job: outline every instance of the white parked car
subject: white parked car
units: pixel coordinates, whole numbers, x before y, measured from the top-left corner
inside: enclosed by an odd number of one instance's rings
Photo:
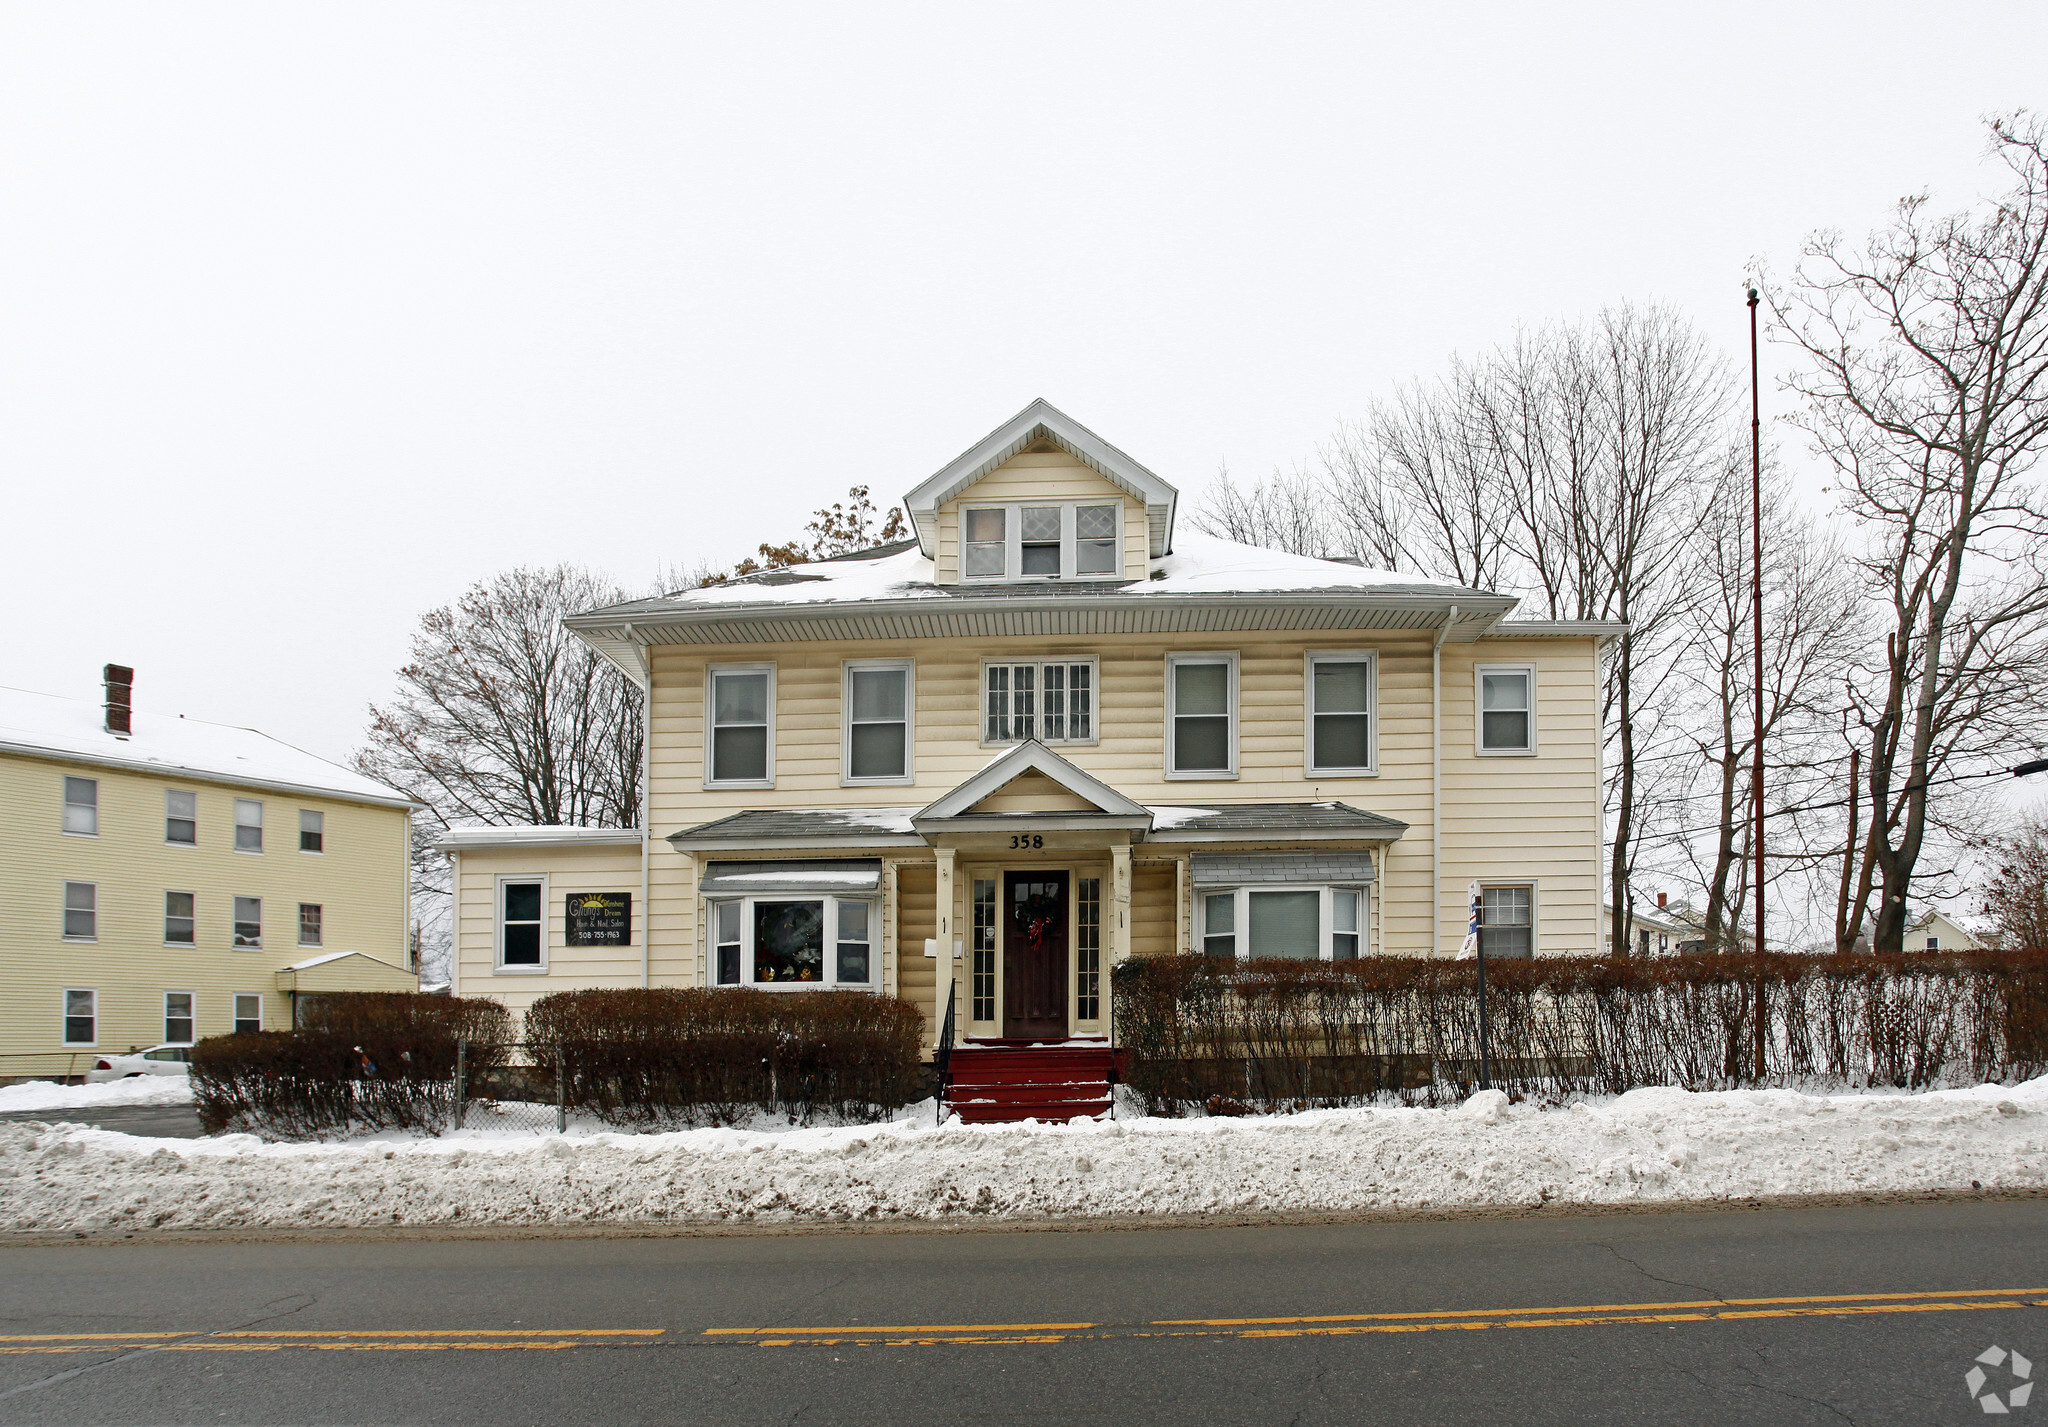
[[[142,1075],[187,1077],[191,1047],[182,1045],[160,1045],[138,1052],[100,1055],[84,1077],[88,1083],[106,1082]]]

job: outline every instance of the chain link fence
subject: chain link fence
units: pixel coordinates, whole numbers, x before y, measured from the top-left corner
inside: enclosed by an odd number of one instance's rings
[[[568,1074],[561,1057],[523,1042],[479,1044],[459,1039],[448,1119],[448,1130],[562,1133],[569,1129]]]

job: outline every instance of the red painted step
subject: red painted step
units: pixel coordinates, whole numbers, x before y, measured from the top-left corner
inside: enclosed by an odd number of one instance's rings
[[[944,1095],[947,1108],[965,1123],[1001,1123],[1032,1119],[1061,1122],[1079,1117],[1098,1117],[1110,1113],[1114,1054],[1106,1041],[1097,1045],[1049,1044],[1010,1040],[973,1042],[952,1052]]]

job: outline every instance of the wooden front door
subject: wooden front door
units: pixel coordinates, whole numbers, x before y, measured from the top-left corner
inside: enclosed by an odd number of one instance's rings
[[[1069,1031],[1067,989],[1068,961],[1069,874],[1065,871],[1005,873],[1004,952],[1004,1036],[1020,1038],[1065,1038]]]

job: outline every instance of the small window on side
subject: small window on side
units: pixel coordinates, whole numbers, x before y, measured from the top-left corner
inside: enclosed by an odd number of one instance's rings
[[[166,819],[165,828],[165,842],[173,844],[196,845],[196,792],[187,790],[167,790],[165,796]]]
[[[739,985],[741,981],[741,948],[742,904],[737,901],[722,901],[714,904],[715,932],[716,982],[720,985]]]
[[[188,892],[167,891],[165,895],[165,919],[164,942],[169,945],[191,946],[196,944],[196,919],[195,894]]]
[[[263,849],[263,803],[257,800],[236,799],[234,805],[235,824],[234,845],[236,852],[262,853]]]
[[[500,965],[507,967],[540,967],[543,963],[544,885],[538,880],[509,880],[500,884]]]
[[[233,900],[233,946],[237,949],[260,949],[262,945],[262,931],[261,898],[237,896]]]
[[[93,778],[66,776],[63,781],[64,796],[62,826],[64,833],[81,836],[98,836],[97,806],[98,780]]]
[[[189,1045],[193,1043],[195,1026],[194,995],[190,992],[166,992],[164,996],[163,1042],[178,1045]]]
[[[987,578],[1001,578],[1007,574],[1007,551],[1006,510],[1002,508],[970,509],[964,512],[964,550],[963,573],[966,577]]]
[[[1488,753],[1525,753],[1534,751],[1533,671],[1527,668],[1482,668],[1479,672],[1481,751]]]
[[[299,945],[303,947],[319,947],[323,945],[323,910],[321,904],[298,904],[299,932]]]
[[[67,988],[64,992],[63,1038],[66,1045],[93,1045],[96,1041],[96,990],[87,988]]]
[[[301,810],[299,814],[299,847],[303,853],[324,853],[324,812],[315,810]]]
[[[1339,888],[1332,892],[1332,917],[1331,958],[1338,961],[1359,959],[1362,931],[1360,916],[1362,897],[1359,891]]]
[[[1206,955],[1223,959],[1236,958],[1235,894],[1230,892],[1206,894],[1203,899],[1203,950]]]
[[[871,904],[863,901],[837,901],[837,930],[835,980],[839,984],[864,985],[871,981],[872,962],[870,936]]]
[[[97,940],[97,884],[80,882],[66,882],[64,886],[63,935],[65,940],[84,941]]]
[[[237,993],[234,998],[234,1020],[233,1029],[236,1034],[246,1034],[260,1032],[262,1028],[262,997],[260,993]]]

